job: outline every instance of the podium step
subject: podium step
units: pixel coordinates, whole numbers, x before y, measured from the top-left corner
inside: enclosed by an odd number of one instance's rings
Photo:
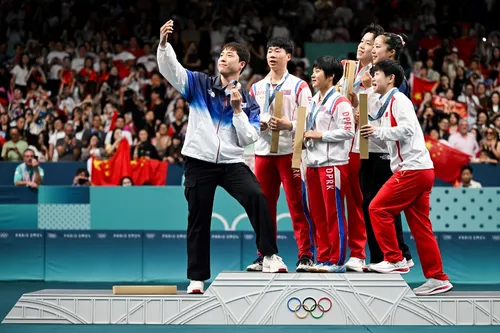
[[[268,325],[500,325],[500,292],[451,292],[438,296],[416,297],[401,275],[368,274],[364,273],[326,274],[297,273],[277,274],[238,272],[224,272],[219,274],[203,295],[189,295],[181,291],[176,295],[113,295],[112,290],[43,290],[23,295],[2,323],[45,324],[125,324]]]

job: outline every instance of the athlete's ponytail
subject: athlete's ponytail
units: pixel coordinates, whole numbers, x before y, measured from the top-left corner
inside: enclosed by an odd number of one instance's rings
[[[403,48],[406,44],[408,40],[407,36],[401,32],[401,34],[387,33],[387,32],[383,34],[387,48],[387,50],[390,51],[394,50],[393,60],[399,61],[400,56]]]

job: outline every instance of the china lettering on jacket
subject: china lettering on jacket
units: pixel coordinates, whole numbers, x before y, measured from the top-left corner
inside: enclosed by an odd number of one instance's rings
[[[326,190],[335,190],[335,183],[334,168],[327,168],[326,171]]]

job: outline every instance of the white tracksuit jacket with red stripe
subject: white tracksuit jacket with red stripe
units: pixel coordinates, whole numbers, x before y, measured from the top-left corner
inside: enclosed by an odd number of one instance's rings
[[[322,167],[347,164],[349,159],[349,154],[355,133],[355,125],[352,107],[350,102],[344,97],[335,91],[323,105],[319,98],[319,92],[313,97],[307,112],[306,126],[314,118],[313,113],[320,107],[314,122],[312,130],[324,133],[321,140],[307,140],[306,145],[306,149],[305,160],[307,167]],[[328,96],[331,90],[336,88],[332,87],[324,96]],[[311,109],[315,105],[315,110]]]
[[[402,170],[416,170],[433,169],[433,164],[428,150],[426,146],[424,136],[412,103],[405,94],[398,91],[393,96],[386,111],[380,119],[380,125],[375,131],[370,140],[378,140],[386,143],[391,159],[391,171],[396,172]],[[390,94],[390,90],[381,99],[382,105],[386,101]],[[376,114],[371,114],[373,118]]]

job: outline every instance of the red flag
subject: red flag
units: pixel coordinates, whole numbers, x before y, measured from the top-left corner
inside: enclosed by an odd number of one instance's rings
[[[139,159],[131,161],[130,163],[132,168],[132,178],[134,185],[140,185],[149,184],[151,176],[149,164],[149,160],[143,157]]]
[[[429,151],[432,160],[434,164],[435,176],[440,179],[449,183],[454,184],[460,175],[461,168],[469,163],[470,159],[470,156],[445,144],[440,143],[438,140],[433,139],[426,135],[425,138],[426,146]]]
[[[456,113],[462,118],[466,118],[467,116],[467,105],[464,103],[458,102],[442,97],[438,96],[434,96],[432,102],[432,107],[435,109],[443,111],[445,113]]]
[[[420,78],[419,78],[412,74],[412,102],[416,105],[420,105],[423,100],[423,99],[425,92],[431,92],[435,85],[438,84],[438,81],[430,81]]]
[[[120,143],[115,155],[106,161],[93,159],[92,162],[92,185],[102,185],[107,186],[120,185],[120,182],[123,177],[130,177],[132,173],[131,171],[130,156],[130,147],[127,140],[123,139]]]
[[[150,159],[149,162],[151,178],[150,184],[156,186],[162,186],[166,185],[167,176],[168,168],[168,162],[161,162],[157,160]]]

